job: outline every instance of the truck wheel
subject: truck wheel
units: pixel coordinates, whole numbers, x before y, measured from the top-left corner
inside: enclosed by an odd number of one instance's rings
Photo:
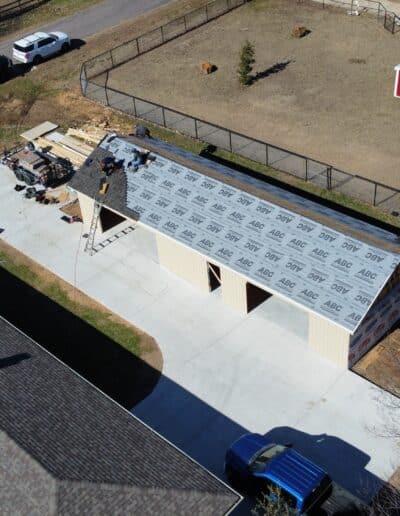
[[[41,63],[43,59],[42,58],[40,55],[36,55],[33,60],[33,64],[36,66],[40,64]]]

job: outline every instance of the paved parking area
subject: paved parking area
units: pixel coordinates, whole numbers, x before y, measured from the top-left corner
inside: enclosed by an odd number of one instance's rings
[[[224,449],[244,431],[256,431],[286,442],[291,442],[326,468],[339,483],[366,498],[374,491],[379,478],[387,480],[400,463],[400,448],[395,439],[378,436],[389,418],[400,418],[394,409],[383,412],[383,400],[390,401],[390,396],[351,372],[342,370],[308,350],[306,345],[307,319],[305,314],[273,297],[249,315],[244,316],[222,304],[217,291],[207,296],[158,266],[154,236],[140,227],[91,257],[83,252],[82,225],[63,223],[57,205],[40,205],[12,190],[15,184],[11,171],[0,165],[0,227],[4,228],[1,238],[157,339],[164,357],[163,375],[151,395],[131,410],[143,420],[217,475],[222,476]]]

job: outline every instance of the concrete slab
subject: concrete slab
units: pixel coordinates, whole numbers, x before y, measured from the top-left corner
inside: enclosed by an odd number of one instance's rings
[[[12,172],[0,165],[0,226],[4,228],[3,239],[157,339],[164,357],[163,374],[153,393],[131,410],[139,417],[216,474],[222,476],[225,450],[233,440],[246,431],[256,431],[275,439],[290,442],[325,466],[335,479],[346,487],[366,498],[372,494],[379,479],[387,479],[400,464],[400,448],[395,438],[380,437],[374,428],[382,429],[387,418],[400,419],[395,409],[383,408],[382,402],[393,400],[390,396],[349,371],[343,371],[309,350],[306,343],[307,321],[305,314],[273,297],[248,315],[240,314],[222,304],[218,290],[212,294],[204,294],[158,266],[154,236],[139,227],[91,257],[84,253],[83,227],[79,224],[64,224],[57,206],[41,206],[12,190],[15,183]]]

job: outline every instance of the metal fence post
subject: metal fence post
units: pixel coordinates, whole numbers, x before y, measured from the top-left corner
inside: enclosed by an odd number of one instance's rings
[[[163,26],[160,27],[161,33],[161,38],[163,44],[164,42],[164,35]]]
[[[109,72],[107,69],[106,76],[106,81],[104,87],[105,94],[107,105],[108,106],[110,106],[108,94],[108,89],[107,85],[108,85]]]
[[[332,176],[332,168],[333,167],[329,166],[327,168],[327,189],[330,190],[331,190],[332,186],[332,180],[331,182]]]
[[[309,159],[305,158],[305,180],[307,183],[308,179],[308,160]]]
[[[197,119],[194,119],[195,125],[195,138],[198,139],[198,132],[197,123]]]
[[[136,38],[137,53],[138,56],[140,54],[139,43],[138,38]]]
[[[269,164],[269,157],[268,144],[265,144],[265,149],[266,163],[267,167]]]
[[[113,57],[112,48],[110,51],[110,55],[112,68],[114,68],[115,64],[114,66],[114,61]]]
[[[133,101],[134,115],[136,117],[137,117],[137,113],[136,104],[135,97],[131,96],[133,97],[131,97]]]
[[[229,129],[229,146],[231,154],[233,152],[232,147],[232,133]]]
[[[377,190],[377,186],[378,186],[376,182],[374,188],[374,193],[373,206],[376,206],[376,202]]]
[[[165,112],[165,111],[164,107],[161,107],[163,122],[163,126],[166,127]]]

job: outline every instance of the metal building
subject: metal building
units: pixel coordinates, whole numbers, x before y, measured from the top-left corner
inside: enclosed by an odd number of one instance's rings
[[[399,319],[398,302],[400,298],[400,259],[398,237],[389,232],[343,214],[248,174],[244,174],[154,139],[123,138],[113,134],[104,139],[73,178],[71,185],[78,193],[84,223],[90,228],[96,203],[100,201],[97,231],[104,231],[128,219],[134,220],[155,233],[160,264],[204,291],[210,291],[220,285],[224,302],[246,313],[272,295],[278,296],[308,313],[308,344],[314,349],[343,368],[350,367],[378,341]],[[108,177],[109,189],[104,196],[98,194],[102,176],[99,164],[107,156],[119,162],[120,168]],[[146,164],[136,168],[134,151],[141,151],[148,158]]]

